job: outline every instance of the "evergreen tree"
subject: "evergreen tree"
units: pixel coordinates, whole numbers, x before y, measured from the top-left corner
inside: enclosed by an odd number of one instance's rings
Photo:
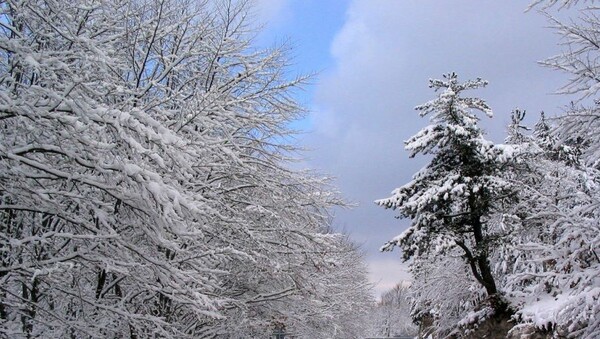
[[[485,139],[474,111],[481,111],[491,118],[492,112],[489,106],[481,99],[461,96],[463,91],[484,87],[488,83],[480,79],[460,83],[455,72],[444,76],[444,80],[430,80],[430,87],[441,92],[437,98],[416,108],[422,116],[430,115],[431,124],[406,141],[406,149],[412,152],[411,157],[417,154],[431,154],[432,158],[429,164],[415,174],[411,182],[393,191],[392,196],[376,202],[382,206],[399,210],[401,217],[410,218],[412,223],[410,228],[384,246],[382,250],[391,250],[396,244],[402,248],[405,259],[430,257],[429,262],[440,256],[446,256],[458,249],[476,281],[483,287],[494,311],[503,311],[507,308],[500,295],[490,262],[490,253],[498,235],[491,226],[491,221],[496,209],[514,199],[515,195],[513,186],[501,177],[503,168],[513,161],[516,149],[506,145],[496,145]]]

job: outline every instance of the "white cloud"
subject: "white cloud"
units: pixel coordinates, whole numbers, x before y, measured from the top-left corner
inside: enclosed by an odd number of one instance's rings
[[[255,0],[255,12],[257,16],[258,21],[265,24],[270,25],[276,25],[280,23],[288,17],[291,13],[289,10],[289,0]]]

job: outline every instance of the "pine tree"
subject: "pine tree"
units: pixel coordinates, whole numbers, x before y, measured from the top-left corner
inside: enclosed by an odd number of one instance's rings
[[[422,116],[430,115],[431,124],[406,141],[406,149],[412,152],[411,157],[420,154],[431,154],[432,158],[428,165],[415,174],[411,182],[393,191],[391,197],[376,201],[378,205],[399,210],[401,217],[410,218],[412,223],[410,228],[384,246],[381,250],[390,250],[397,245],[401,247],[405,259],[430,257],[433,262],[436,257],[449,255],[458,249],[474,278],[483,288],[495,311],[503,311],[507,308],[500,295],[496,279],[493,274],[489,258],[497,236],[490,224],[490,219],[496,209],[514,199],[514,187],[501,176],[503,168],[513,161],[516,149],[505,145],[495,145],[484,138],[484,133],[477,124],[479,119],[473,111],[481,111],[491,118],[492,112],[489,106],[481,99],[461,96],[463,91],[484,87],[488,82],[478,79],[459,83],[456,73],[445,74],[443,80],[430,80],[430,87],[441,92],[437,98],[416,108]]]

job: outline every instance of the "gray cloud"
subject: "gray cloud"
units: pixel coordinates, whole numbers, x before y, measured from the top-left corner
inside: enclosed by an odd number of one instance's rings
[[[383,254],[376,252],[380,245],[403,230],[409,222],[395,219],[394,213],[375,206],[373,200],[386,197],[391,190],[409,181],[412,174],[424,165],[426,159],[408,159],[408,154],[403,151],[403,141],[418,131],[428,120],[419,118],[413,107],[430,99],[435,95],[427,86],[427,80],[455,70],[462,79],[481,77],[490,81],[488,88],[475,93],[488,101],[496,116],[483,124],[494,140],[501,141],[511,110],[516,107],[527,109],[534,117],[541,109],[552,115],[558,111],[557,107],[566,103],[567,98],[548,95],[565,81],[563,75],[540,67],[535,62],[558,52],[556,37],[548,30],[545,18],[533,12],[523,13],[528,1],[415,1],[354,0],[349,7],[345,24],[332,43],[331,53],[335,61],[335,68],[322,75],[317,86],[311,118],[314,132],[306,137],[306,141],[315,151],[311,153],[311,165],[337,177],[337,185],[347,198],[360,205],[355,209],[337,211],[335,222],[338,227],[349,231],[354,239],[363,245],[371,266],[374,281],[382,281],[379,291],[406,275],[389,260],[398,260],[397,254]]]

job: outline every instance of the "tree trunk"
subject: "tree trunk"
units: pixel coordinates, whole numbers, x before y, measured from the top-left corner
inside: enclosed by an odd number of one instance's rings
[[[473,229],[473,233],[475,241],[476,251],[475,255],[477,267],[479,271],[482,285],[486,290],[489,297],[497,294],[497,289],[488,258],[488,249],[483,236],[483,226],[481,222],[481,216],[477,214],[474,214],[471,223]],[[476,208],[472,203],[471,206]]]

